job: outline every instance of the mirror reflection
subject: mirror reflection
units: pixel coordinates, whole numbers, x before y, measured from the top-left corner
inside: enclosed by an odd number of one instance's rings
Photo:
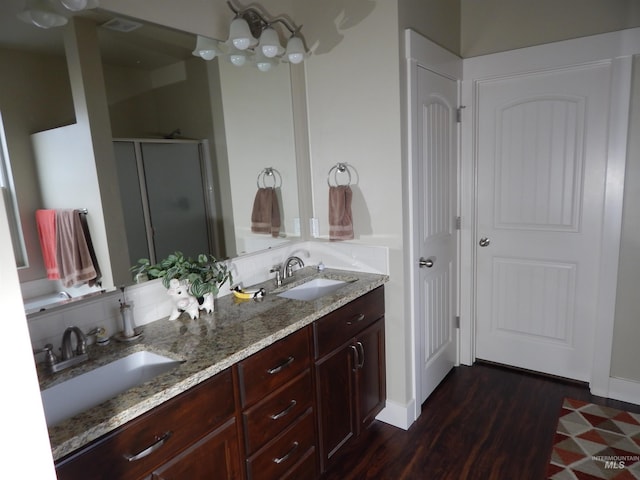
[[[83,90],[90,106],[102,88],[108,111],[107,125],[91,124],[93,149],[87,161],[95,162],[97,179],[90,197],[81,192],[92,180],[87,176],[71,180],[76,170],[65,163],[80,142],[75,132],[55,148],[34,148],[34,134],[81,126],[75,68],[89,69],[85,43],[79,59],[69,55],[69,26],[44,31],[18,21],[9,5],[3,1],[0,30],[0,111],[3,119],[8,158],[27,261],[18,269],[25,297],[58,296],[81,296],[89,291],[86,287],[65,288],[46,279],[35,220],[35,210],[43,208],[87,208],[87,219],[97,250],[104,236],[106,256],[100,257],[104,289],[131,283],[128,267],[144,256],[161,258],[178,249],[194,255],[205,248],[221,259],[261,250],[299,236],[298,196],[289,64],[281,64],[265,73],[249,66],[238,68],[220,58],[208,62],[192,55],[196,40],[194,35],[136,21],[139,26],[130,30],[130,19],[114,19],[108,12],[92,11],[82,20],[84,31],[89,21],[97,31],[99,46],[90,54],[100,59],[104,85],[87,84]],[[276,186],[281,225],[276,235],[255,233],[250,226],[255,197],[259,186]],[[65,179],[68,198],[52,201],[50,194],[56,180]],[[169,231],[172,238],[155,241],[161,230]],[[95,128],[107,142],[96,141]],[[188,220],[187,225],[177,226],[177,220]],[[279,175],[263,175],[271,169]],[[56,155],[41,155],[42,150]]]

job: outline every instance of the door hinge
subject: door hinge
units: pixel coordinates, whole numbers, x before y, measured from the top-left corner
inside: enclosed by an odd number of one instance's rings
[[[460,328],[460,316],[456,316],[455,319],[455,326],[456,328]]]
[[[461,106],[457,108],[456,113],[456,121],[457,123],[461,123],[462,119],[462,110],[467,107],[465,106]]]
[[[459,216],[457,216],[455,222],[455,226],[456,230],[461,230],[461,217]]]

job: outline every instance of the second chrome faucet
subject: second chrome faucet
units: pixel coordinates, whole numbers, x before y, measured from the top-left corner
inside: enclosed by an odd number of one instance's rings
[[[298,264],[298,268],[304,267],[304,262],[300,257],[294,256],[290,256],[280,265],[276,265],[271,268],[270,272],[276,274],[275,279],[275,283],[278,287],[282,285],[282,281],[292,276],[294,271],[293,267]]]

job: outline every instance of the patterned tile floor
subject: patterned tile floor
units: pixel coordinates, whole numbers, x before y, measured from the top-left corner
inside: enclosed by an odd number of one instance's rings
[[[565,398],[559,419],[547,474],[549,480],[586,480],[599,479],[636,480],[640,479],[640,415],[577,400]]]

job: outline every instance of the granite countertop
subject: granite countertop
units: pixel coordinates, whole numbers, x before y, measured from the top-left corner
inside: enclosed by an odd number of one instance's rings
[[[384,275],[329,269],[319,272],[310,266],[296,272],[293,278],[277,289],[272,280],[256,285],[267,289],[267,295],[260,301],[238,301],[232,294],[216,300],[215,312],[210,314],[200,313],[200,318],[192,320],[184,313],[175,322],[165,318],[145,325],[141,340],[134,342],[118,342],[112,339],[108,346],[101,347],[93,345],[88,348],[89,358],[87,362],[52,375],[40,374],[40,389],[44,389],[138,351],[149,351],[182,361],[179,366],[137,387],[132,388],[108,401],[49,428],[49,434],[54,460],[59,459],[95,439],[109,432],[282,338],[298,330],[388,281],[388,277]],[[318,277],[344,280],[349,283],[332,293],[311,301],[292,300],[278,297],[277,293]]]

